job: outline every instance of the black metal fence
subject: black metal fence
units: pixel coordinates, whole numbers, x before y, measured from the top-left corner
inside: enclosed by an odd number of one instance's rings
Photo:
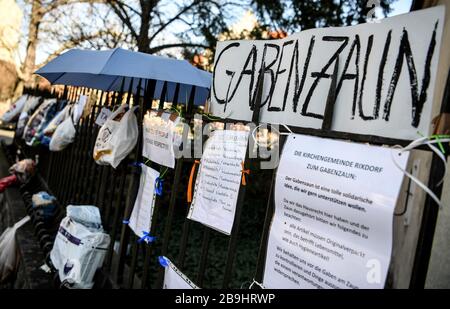
[[[19,158],[39,156],[38,174],[35,179],[24,187],[25,199],[31,199],[31,195],[41,190],[46,190],[57,197],[62,210],[52,228],[46,230],[47,237],[42,246],[45,254],[49,254],[56,232],[56,227],[67,205],[94,205],[100,208],[104,228],[110,235],[112,240],[102,269],[100,282],[96,282],[97,286],[108,286],[126,288],[158,288],[162,287],[164,269],[158,264],[158,256],[163,255],[168,257],[199,286],[207,288],[216,288],[227,287],[237,288],[249,286],[254,276],[265,212],[272,171],[259,171],[255,168],[248,177],[248,183],[258,184],[249,187],[245,200],[241,191],[235,226],[230,236],[226,236],[200,224],[186,219],[189,205],[186,200],[188,178],[194,159],[186,158],[177,159],[175,168],[167,170],[163,186],[163,195],[156,198],[150,234],[157,238],[153,243],[137,242],[138,238],[122,221],[130,216],[139,185],[140,167],[136,162],[142,163],[142,125],[136,149],[115,169],[95,163],[92,156],[94,144],[99,128],[94,122],[103,106],[112,109],[125,102],[129,103],[132,96],[124,92],[105,92],[84,88],[66,87],[64,93],[47,93],[37,90],[31,90],[36,95],[48,97],[55,96],[75,103],[81,94],[95,94],[98,99],[90,114],[78,123],[76,141],[61,152],[50,152],[45,146],[27,147],[20,138],[16,138],[12,147],[13,152],[17,149]],[[142,124],[143,111],[151,108],[154,85],[151,81],[146,84],[145,96],[133,95],[133,104],[139,104],[138,118]],[[193,126],[193,115],[195,111],[193,104],[194,90],[189,104],[184,107],[184,120]],[[161,172],[166,169],[154,163],[146,163]],[[245,229],[238,229],[241,221],[245,223]],[[165,102],[159,101],[157,107],[162,108]],[[204,116],[205,123],[211,120]]]
[[[27,147],[19,138],[15,139],[12,150],[20,149],[19,157],[32,157],[39,154],[39,173],[33,183],[25,186],[26,198],[30,198],[32,194],[44,188],[57,197],[63,211],[67,205],[94,205],[100,208],[104,229],[111,235],[111,243],[102,270],[97,279],[96,287],[143,288],[162,288],[164,269],[158,264],[158,256],[163,255],[168,257],[189,277],[198,285],[205,288],[248,288],[253,280],[262,281],[268,232],[274,208],[272,187],[275,177],[275,170],[262,170],[256,167],[259,159],[246,159],[246,168],[250,169],[247,186],[241,186],[237,205],[234,225],[230,237],[186,218],[189,207],[186,197],[189,173],[194,160],[190,158],[177,158],[175,168],[167,170],[163,187],[163,195],[156,198],[150,233],[157,240],[151,243],[138,242],[138,238],[122,221],[130,216],[137,193],[141,168],[136,162],[142,163],[142,122],[145,111],[152,108],[155,83],[151,81],[133,80],[146,90],[144,95],[128,95],[126,91],[116,92],[105,92],[84,88],[66,87],[63,93],[35,93],[40,95],[53,96],[75,102],[81,94],[96,94],[97,100],[88,116],[81,119],[77,126],[76,141],[61,152],[51,152],[43,146]],[[94,122],[103,107],[114,108],[125,102],[129,103],[132,97],[133,104],[138,104],[139,139],[136,148],[116,169],[96,164],[92,157],[93,149],[99,128]],[[407,142],[377,137],[330,131],[334,100],[334,88],[332,83],[322,130],[291,128],[294,132],[379,144],[404,144]],[[185,122],[193,126],[195,88],[193,88],[189,104],[183,106]],[[41,246],[48,256],[57,229],[46,229],[48,236]],[[423,252],[416,257],[415,274],[426,269],[427,261],[420,262]],[[432,211],[437,207],[431,199],[427,199],[425,211]],[[411,287],[423,286],[424,280],[412,279]],[[213,120],[209,117],[202,117],[203,124],[213,121],[227,122],[232,120]],[[253,122],[258,123],[259,108],[255,105]],[[150,161],[149,166],[161,171],[166,169]],[[262,85],[260,83],[256,103],[260,102]],[[160,101],[157,108],[162,110],[165,102]],[[422,230],[421,237],[427,237],[427,230]],[[436,169],[437,160],[434,160],[432,170]],[[284,140],[281,135],[279,145],[283,144]],[[424,256],[429,257],[429,251]],[[435,174],[434,179],[440,178]],[[176,97],[173,104],[177,103]]]

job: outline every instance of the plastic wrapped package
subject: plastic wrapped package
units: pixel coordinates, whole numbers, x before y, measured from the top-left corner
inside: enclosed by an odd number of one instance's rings
[[[23,95],[2,115],[1,120],[2,122],[7,123],[13,122],[14,120],[18,119],[18,118],[26,103],[28,98],[28,95],[24,94],[26,95]]]
[[[50,257],[52,264],[58,271],[59,277],[63,285],[69,288],[73,288],[90,289],[94,284],[93,280],[96,270],[101,267],[110,243],[110,238],[108,234],[104,233],[101,223],[100,214],[98,208],[94,206],[77,206],[69,205],[67,208],[67,215],[61,222]]]
[[[25,141],[28,146],[32,146],[36,144],[40,141],[39,135],[48,123],[54,116],[56,112],[57,103],[57,99],[46,99],[36,110],[30,118],[24,130],[23,137]]]

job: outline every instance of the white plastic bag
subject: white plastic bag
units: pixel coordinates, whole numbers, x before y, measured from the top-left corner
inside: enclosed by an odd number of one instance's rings
[[[96,270],[101,267],[107,251],[110,241],[109,235],[103,232],[98,208],[94,206],[73,206],[71,205],[67,207],[67,215],[61,222],[50,256],[53,265],[58,271],[59,277],[63,285],[70,288],[79,288],[86,289],[91,288],[94,284],[93,280]]]
[[[31,114],[32,114],[37,107],[41,101],[41,97],[28,96],[24,106],[19,116],[18,123],[17,121],[16,134],[18,136],[22,136],[25,127]]]
[[[79,123],[78,122],[84,113],[84,112],[88,98],[86,95],[80,95],[79,100],[74,104],[73,113],[73,119],[75,123]]]
[[[15,239],[15,234],[18,229],[30,220],[30,216],[27,216],[22,219],[16,223],[15,223],[13,227],[8,227],[3,233],[0,237],[0,283],[6,282],[10,277],[15,274],[18,266],[18,260],[16,244]]]
[[[23,109],[28,98],[28,95],[22,95],[9,109],[9,110],[4,113],[1,118],[2,122],[7,123],[8,123],[19,117],[20,114]]]
[[[66,148],[70,144],[75,140],[76,130],[73,122],[72,117],[67,117],[56,129],[52,137],[48,148],[52,151],[60,151]]]
[[[138,130],[137,119],[134,112],[137,107],[130,109],[118,120],[117,120],[127,107],[127,105],[122,105],[109,117],[100,129],[95,143],[93,155],[95,161],[101,165],[110,165],[115,169],[120,163],[133,149],[136,144],[138,136]]]
[[[43,103],[39,106],[29,119],[23,133],[23,138],[28,146],[32,146],[36,142],[36,138],[40,133],[40,131],[44,128],[51,117],[53,117],[56,111],[56,106],[57,100],[53,98],[51,99],[45,99]]]
[[[48,136],[52,136],[58,126],[70,115],[71,105],[66,105],[48,124],[43,131],[44,135]]]

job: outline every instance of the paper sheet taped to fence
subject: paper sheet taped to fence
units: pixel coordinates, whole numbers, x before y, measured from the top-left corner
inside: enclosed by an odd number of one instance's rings
[[[165,267],[163,289],[199,289],[199,287],[195,285],[192,281],[177,268],[168,258],[164,257],[165,260],[168,265]]]
[[[193,200],[189,211],[188,218],[202,223],[228,235],[230,234],[233,226],[236,204],[241,182],[241,176],[242,164],[245,158],[249,133],[245,131],[225,130],[213,131],[206,143],[196,180]]]
[[[176,136],[175,129],[181,119],[169,113],[159,114],[153,111],[149,114],[145,115],[144,119],[143,136],[144,141],[143,146],[143,156],[158,164],[173,168],[174,168],[175,162],[174,144]]]
[[[154,206],[155,188],[155,183],[156,179],[159,175],[159,172],[145,165],[142,165],[142,170],[139,189],[129,221],[129,225],[132,230],[140,237],[144,236],[144,232],[149,232],[150,230]]]
[[[339,56],[339,68],[332,130],[404,139],[414,139],[418,137],[417,132],[428,135],[432,114],[433,97],[445,11],[444,6],[437,7],[384,19],[377,23],[370,23],[347,27],[314,29],[303,31],[280,40],[258,41],[245,40],[218,42],[216,50],[215,65],[211,97],[211,110],[214,115],[251,121],[252,109],[256,95],[256,85],[261,73],[261,65],[264,60],[264,89],[261,114],[261,122],[277,123],[310,128],[321,128],[326,101],[336,60]]]
[[[408,154],[398,155],[398,151],[386,148],[300,135],[291,135],[285,144],[276,176],[275,195],[275,211],[270,230],[263,285],[268,288],[383,288],[391,256],[393,214],[403,178],[403,172],[395,166],[391,156],[392,150],[396,161],[402,168],[406,167]]]

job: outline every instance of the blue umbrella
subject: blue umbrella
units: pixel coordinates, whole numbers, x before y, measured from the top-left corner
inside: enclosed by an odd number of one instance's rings
[[[57,57],[35,72],[46,79],[52,84],[68,85],[93,88],[108,91],[120,91],[123,82],[124,89],[128,89],[131,81],[138,78],[156,81],[155,91],[153,97],[155,99],[161,99],[161,95],[165,92],[164,101],[173,102],[177,84],[179,85],[178,94],[178,103],[186,103],[194,86],[196,86],[194,104],[203,106],[208,96],[212,78],[212,74],[194,67],[187,61],[153,55],[116,48],[111,50],[97,51],[73,49]],[[137,94],[137,84],[135,80],[132,91]],[[162,90],[166,83],[166,91]],[[143,95],[143,86],[140,90]]]

